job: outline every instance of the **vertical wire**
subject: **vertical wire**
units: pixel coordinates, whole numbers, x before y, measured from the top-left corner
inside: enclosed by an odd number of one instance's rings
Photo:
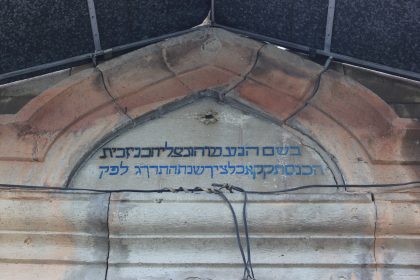
[[[251,256],[251,250],[249,234],[247,218],[247,210],[248,196],[246,191],[244,190],[243,195],[244,193],[243,212],[243,219],[245,235],[247,248],[247,265],[250,271],[252,279],[254,279],[254,273],[252,265]]]
[[[237,243],[240,251],[244,266],[244,277],[245,279],[245,275],[250,275],[250,273],[247,262],[242,244],[240,237],[239,227],[237,219],[236,213],[231,203],[224,194],[220,191],[219,191],[215,193],[217,194],[225,201],[229,208],[232,214],[234,222],[235,227],[236,237]]]

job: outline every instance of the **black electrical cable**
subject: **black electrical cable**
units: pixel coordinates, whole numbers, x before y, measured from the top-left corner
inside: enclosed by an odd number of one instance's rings
[[[232,214],[233,219],[235,227],[236,237],[238,247],[240,251],[244,266],[244,270],[243,279],[254,279],[254,278],[251,273],[251,271],[249,267],[247,257],[246,259],[240,236],[240,232],[236,213],[231,203],[227,197],[225,196],[223,192],[217,190],[216,194],[217,194],[225,201],[229,208]],[[249,245],[247,249],[248,258],[249,260]],[[249,243],[249,238],[246,238],[247,242],[248,245]],[[246,205],[245,202],[244,205]]]
[[[251,279],[255,279],[254,273],[251,260],[251,250],[249,234],[247,218],[247,209],[248,197],[247,192],[244,192],[243,213],[243,219],[245,235],[246,242],[247,248],[247,266],[249,267]]]
[[[420,181],[414,181],[410,182],[403,183],[385,184],[378,184],[356,185],[307,185],[273,191],[247,191],[240,187],[230,185],[230,189],[240,192],[245,192],[248,194],[252,194],[269,195],[285,193],[308,189],[325,188],[354,188],[367,189],[372,188],[385,189],[395,187],[412,186],[409,188],[420,188]],[[219,184],[212,184],[213,187],[221,187],[225,185]]]
[[[220,190],[224,188],[231,192],[235,191],[244,193],[243,212],[243,217],[245,236],[247,247],[247,260],[244,264],[244,279],[256,279],[254,273],[251,260],[251,250],[248,226],[246,210],[247,205],[248,201],[247,194],[270,195],[276,195],[284,193],[307,189],[318,188],[335,188],[342,187],[365,188],[388,188],[402,186],[412,186],[411,188],[420,188],[420,181],[415,181],[413,182],[404,183],[398,184],[387,184],[355,185],[309,185],[290,188],[282,190],[265,192],[257,191],[248,191],[240,187],[235,186],[226,184],[212,184],[212,186],[217,188]],[[235,222],[235,227],[238,245],[241,252],[242,258],[244,258],[243,248],[240,239],[240,234],[237,222]],[[230,208],[235,221],[237,221],[236,214],[229,200],[223,195],[225,200],[228,204]]]
[[[0,184],[0,189],[44,190],[47,190],[65,192],[71,192],[82,191],[100,193],[121,193],[125,192],[140,193],[158,193],[181,192],[185,192],[185,191],[193,193],[198,192],[207,192],[214,193],[217,189],[196,187],[194,188],[185,188],[181,187],[175,188],[147,189],[148,190],[132,189],[118,189],[112,190],[85,188],[66,188],[56,187],[38,186],[24,185]],[[248,194],[257,194],[266,195],[286,193],[300,190],[322,188],[359,188],[363,189],[376,188],[383,189],[397,187],[410,186],[410,188],[420,188],[420,181],[413,181],[411,182],[387,184],[345,185],[307,185],[295,187],[274,191],[246,191],[243,188],[227,184],[212,184],[212,187],[219,188],[219,190],[224,189],[232,191],[234,190],[242,193],[245,192]],[[418,186],[411,186],[416,185]]]

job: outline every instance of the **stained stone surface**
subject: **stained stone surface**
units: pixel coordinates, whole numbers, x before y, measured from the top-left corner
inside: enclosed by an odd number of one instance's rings
[[[182,186],[189,187],[210,187],[212,183],[229,183],[249,189],[268,190],[280,189],[290,186],[313,184],[335,184],[333,174],[317,150],[285,128],[279,126],[251,115],[247,115],[227,105],[221,105],[210,99],[205,99],[125,132],[99,149],[80,170],[72,182],[72,186],[107,188],[136,188],[151,189]]]

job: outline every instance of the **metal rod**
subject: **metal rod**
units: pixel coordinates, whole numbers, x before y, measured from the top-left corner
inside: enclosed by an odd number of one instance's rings
[[[215,0],[211,0],[211,13],[210,15],[211,25],[214,25],[215,23]]]
[[[328,13],[327,18],[326,29],[324,47],[324,51],[329,52],[331,51],[331,46],[333,30],[334,18],[335,14],[336,0],[329,0]]]
[[[325,52],[320,50],[318,53],[327,56],[331,56],[336,60],[349,63],[350,64],[361,66],[374,70],[405,77],[420,81],[420,73],[416,73],[414,72],[396,68],[376,63],[359,59],[352,57],[332,52]]]
[[[87,0],[89,12],[89,14],[91,26],[93,38],[95,48],[95,52],[99,52],[102,50],[101,45],[100,38],[97,21],[96,12],[94,1],[95,0]]]
[[[59,67],[63,67],[63,66],[67,65],[84,61],[88,61],[91,60],[93,54],[89,53],[90,54],[85,54],[53,62],[39,65],[32,67],[27,68],[3,74],[0,74],[0,83],[5,80],[25,75],[28,75],[32,73],[36,73],[42,71]]]

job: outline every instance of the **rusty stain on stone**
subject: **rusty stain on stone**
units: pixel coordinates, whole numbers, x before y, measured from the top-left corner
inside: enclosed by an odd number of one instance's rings
[[[206,112],[199,116],[199,119],[203,124],[208,125],[216,123],[218,120],[218,113],[212,110],[210,110]]]

